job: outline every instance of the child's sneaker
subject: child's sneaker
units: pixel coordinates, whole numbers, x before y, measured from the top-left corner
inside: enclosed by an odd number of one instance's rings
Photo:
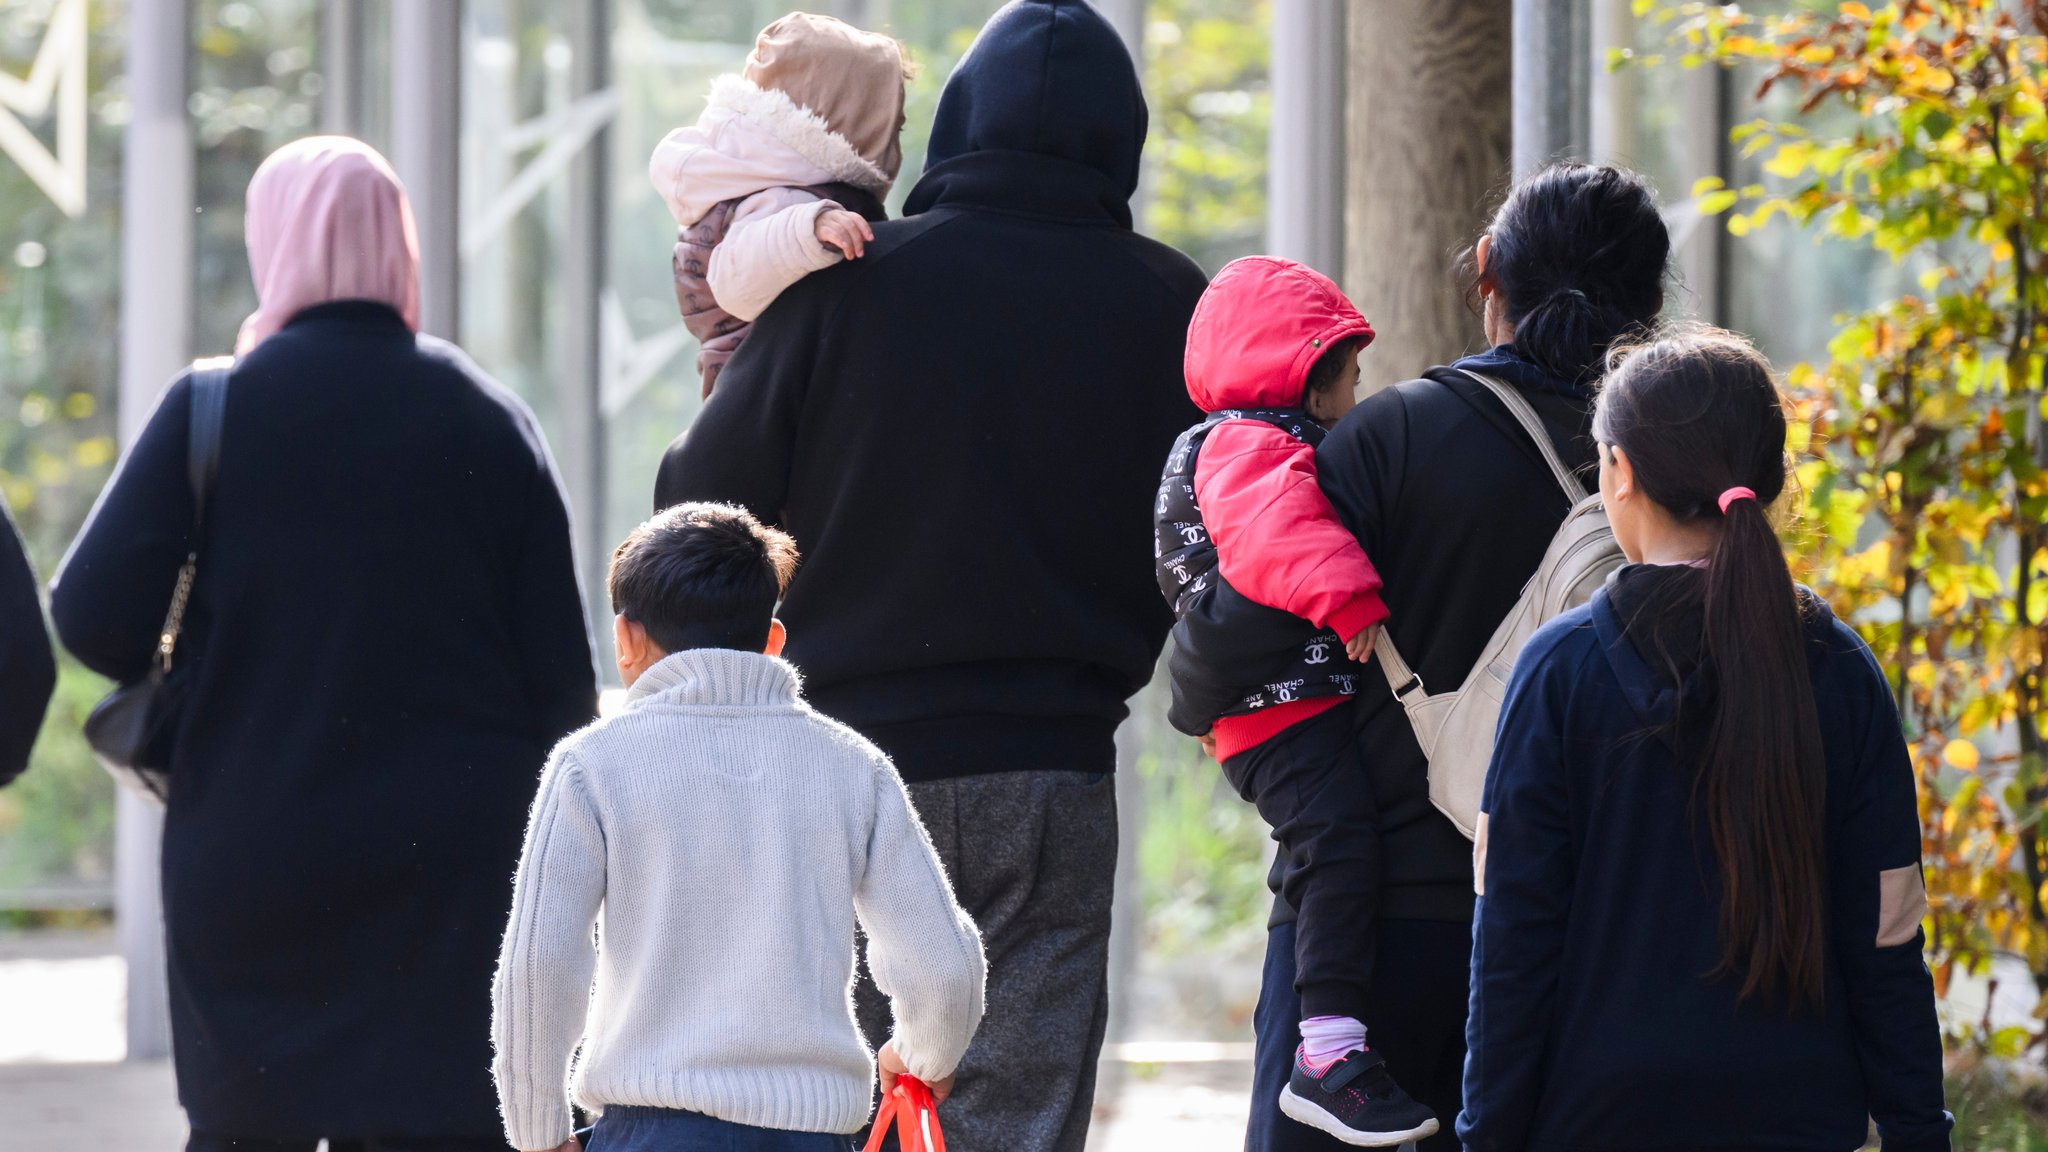
[[[1353,1051],[1318,1071],[1311,1068],[1299,1048],[1290,1083],[1279,1095],[1279,1109],[1291,1119],[1316,1128],[1347,1144],[1367,1147],[1393,1146],[1435,1134],[1440,1124],[1431,1111],[1411,1098],[1392,1078],[1381,1055],[1369,1049]]]

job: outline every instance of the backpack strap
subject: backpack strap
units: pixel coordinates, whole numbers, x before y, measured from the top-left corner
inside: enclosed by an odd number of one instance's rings
[[[1588,496],[1583,484],[1565,465],[1540,417],[1519,390],[1493,377],[1459,368],[1462,374],[1481,385],[1496,398],[1529,436],[1574,508]],[[1382,626],[1376,639],[1374,653],[1397,700],[1408,706],[1412,695],[1420,693],[1425,700],[1428,695],[1422,679],[1405,661],[1392,640],[1390,630]]]
[[[1422,679],[1405,661],[1394,644],[1389,630],[1382,624],[1375,641],[1374,654],[1395,697],[1405,705],[1410,694],[1421,692],[1427,695]]]
[[[1547,430],[1536,412],[1519,390],[1495,378],[1460,368],[1465,376],[1482,385],[1503,404],[1532,440],[1573,506],[1588,496],[1583,485],[1563,463]]]

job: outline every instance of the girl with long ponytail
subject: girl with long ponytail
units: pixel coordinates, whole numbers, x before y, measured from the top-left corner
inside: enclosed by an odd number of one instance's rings
[[[1604,505],[1629,561],[1588,605],[1555,619],[1524,648],[1509,689],[1482,816],[1465,1109],[1457,1128],[1468,1149],[1856,1149],[1875,1117],[1887,1149],[1947,1149],[1933,992],[1920,952],[1923,895],[1913,777],[1887,682],[1865,644],[1791,577],[1768,510],[1787,488],[1784,403],[1761,354],[1733,334],[1693,329],[1614,354],[1593,420]]]

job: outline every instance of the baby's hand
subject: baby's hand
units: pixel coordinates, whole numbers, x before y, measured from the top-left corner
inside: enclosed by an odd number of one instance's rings
[[[865,243],[874,239],[870,224],[859,214],[840,208],[832,208],[819,213],[815,223],[815,233],[818,240],[827,246],[836,248],[848,259],[857,259],[863,254]]]
[[[1374,624],[1355,635],[1346,645],[1346,651],[1350,658],[1363,664],[1371,657],[1382,625]]]

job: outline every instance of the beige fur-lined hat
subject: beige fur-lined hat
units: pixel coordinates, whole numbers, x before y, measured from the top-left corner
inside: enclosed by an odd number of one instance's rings
[[[826,128],[846,141],[884,176],[883,186],[892,183],[901,165],[900,132],[904,122],[905,64],[900,45],[890,37],[865,31],[830,16],[795,11],[774,21],[760,33],[740,75],[758,88],[778,92],[823,121]]]

